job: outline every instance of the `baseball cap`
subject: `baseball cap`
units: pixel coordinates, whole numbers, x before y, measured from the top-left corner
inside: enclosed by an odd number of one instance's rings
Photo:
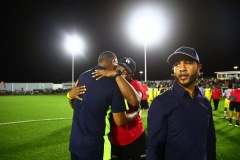
[[[173,53],[168,57],[167,61],[170,65],[174,65],[175,62],[180,60],[187,59],[195,61],[198,63],[200,63],[199,57],[195,49],[194,48],[182,46],[182,47],[179,48]]]
[[[130,58],[124,57],[118,61],[118,64],[121,66],[125,67],[128,72],[132,74],[135,73],[136,69],[136,63]]]

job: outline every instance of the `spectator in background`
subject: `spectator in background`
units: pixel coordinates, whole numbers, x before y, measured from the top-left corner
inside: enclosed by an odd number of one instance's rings
[[[139,113],[139,114],[142,119],[142,114],[143,110],[146,110],[147,115],[148,113],[148,107],[149,109],[148,99],[149,95],[148,97],[148,90],[147,81],[144,81],[142,85],[142,94],[143,92],[141,103],[141,109]]]
[[[208,83],[207,85],[206,83],[206,87],[204,89],[204,94],[205,96],[209,101],[211,105],[211,103],[212,89],[211,88]]]
[[[214,84],[214,88],[212,90],[212,98],[214,105],[214,110],[218,110],[219,101],[220,101],[222,94],[221,88],[220,90],[217,86],[217,84]]]
[[[225,119],[227,115],[227,111],[229,107],[230,103],[229,97],[230,95],[231,90],[232,92],[232,84],[229,84],[227,89],[224,91],[223,96],[225,97],[224,104],[224,117]]]
[[[236,122],[235,126],[238,127],[240,126],[239,123],[240,106],[240,89],[238,88],[239,89],[234,89],[230,92],[229,101],[230,99],[230,104],[229,111],[230,109],[229,116],[229,125],[232,125],[232,121],[233,113],[234,109],[236,112]]]

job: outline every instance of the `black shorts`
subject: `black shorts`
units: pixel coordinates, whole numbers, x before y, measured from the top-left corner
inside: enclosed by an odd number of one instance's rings
[[[111,145],[111,160],[130,160],[128,159],[137,160],[145,160],[146,158],[147,139],[147,136],[145,132],[143,132],[140,137],[139,137],[133,142],[125,146],[120,146],[112,144]]]
[[[234,108],[236,112],[240,112],[240,102],[230,102],[229,110],[232,111],[234,111]]]
[[[148,101],[146,100],[141,100],[141,104],[139,105],[141,105],[141,109],[148,109],[149,107]]]

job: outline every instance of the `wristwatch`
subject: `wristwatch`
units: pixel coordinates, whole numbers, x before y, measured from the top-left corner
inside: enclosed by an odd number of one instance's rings
[[[116,74],[114,77],[115,79],[119,76],[123,74],[122,73],[119,69],[118,71],[117,69]]]

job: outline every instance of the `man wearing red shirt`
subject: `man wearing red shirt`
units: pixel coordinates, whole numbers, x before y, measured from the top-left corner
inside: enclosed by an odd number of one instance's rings
[[[218,105],[221,98],[222,93],[220,89],[218,88],[216,84],[215,84],[213,89],[212,90],[212,99],[214,103],[214,110],[217,110],[218,109]]]
[[[147,136],[144,130],[142,119],[138,115],[134,120],[127,124],[123,126],[117,126],[113,121],[111,124],[111,128],[110,135],[112,160],[130,160],[128,159],[137,160],[142,160],[146,159]],[[117,70],[117,73],[121,74],[132,86],[138,93],[139,102],[141,101],[142,97],[142,86],[140,82],[134,79],[133,80],[134,74],[136,70],[136,63],[130,58],[125,57],[121,59],[120,59],[118,63],[119,66]],[[97,70],[93,73],[93,77],[99,77],[96,79],[99,79],[105,76],[106,77],[112,77],[116,75],[116,71]],[[127,112],[130,113],[134,111],[136,107],[137,106],[131,106],[128,102],[128,107]],[[123,89],[120,85],[119,87],[122,92]]]
[[[239,126],[239,121],[240,105],[240,89],[238,88],[239,89],[234,89],[230,92],[229,101],[230,99],[230,104],[229,111],[230,109],[229,116],[229,125],[232,125],[232,120],[234,108],[236,112],[236,125],[234,126],[239,127],[240,125]]]
[[[146,156],[145,152],[147,143],[146,136],[141,118],[138,115],[133,121],[125,125],[120,127],[112,123],[111,129],[112,151],[112,159],[117,159],[121,160],[126,159],[140,159],[141,157],[145,160]],[[118,64],[123,67],[121,69],[123,76],[133,87],[139,94],[140,100],[141,102],[142,96],[142,87],[140,82],[134,79],[133,80],[134,73],[136,69],[136,65],[134,61],[130,58],[129,58],[123,57],[125,58],[120,59]],[[128,105],[129,107],[129,112],[133,112],[135,107],[133,106]]]
[[[142,116],[143,109],[144,110],[146,110],[147,115],[148,113],[149,106],[148,101],[148,90],[147,81],[144,81],[142,85],[142,91],[143,93],[141,103],[141,109],[139,114],[141,118]]]

